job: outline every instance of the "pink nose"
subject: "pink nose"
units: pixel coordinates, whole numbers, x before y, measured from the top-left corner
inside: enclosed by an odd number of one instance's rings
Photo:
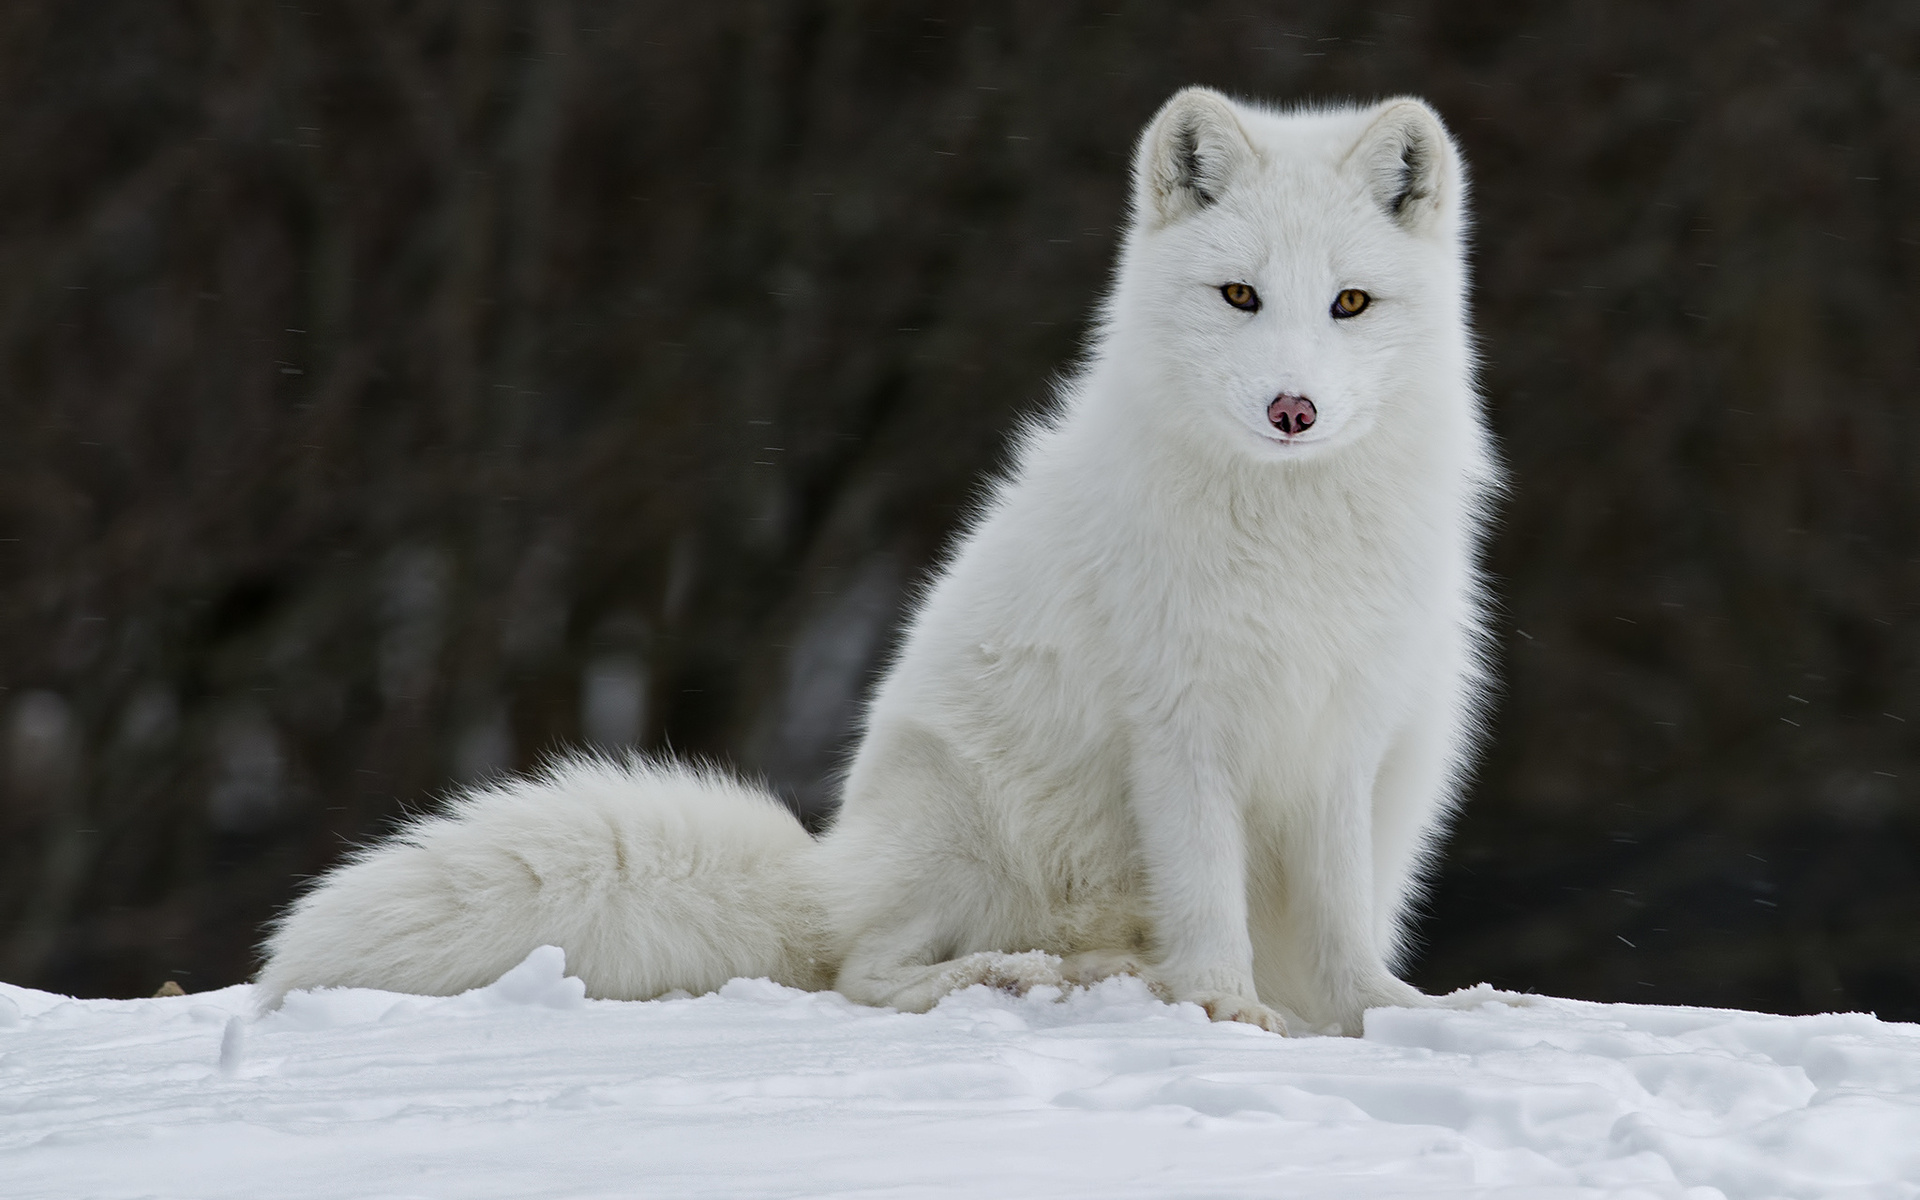
[[[1317,411],[1312,401],[1302,396],[1283,394],[1272,401],[1268,407],[1267,414],[1272,425],[1284,434],[1298,435],[1307,431],[1316,421]]]

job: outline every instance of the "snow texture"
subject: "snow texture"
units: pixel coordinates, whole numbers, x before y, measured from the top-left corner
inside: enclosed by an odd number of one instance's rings
[[[0,983],[0,1193],[8,1197],[962,1197],[1837,1197],[1920,1197],[1920,1028],[1857,1015],[1782,1017],[1731,1011],[1598,1004],[1470,990],[1440,1010],[1374,1009],[1363,1038],[1281,1038],[1244,1025],[1210,1023],[1196,1006],[1161,1004],[1135,979],[1017,998],[975,986],[921,1016],[858,1006],[838,996],[737,979],[712,996],[644,1002],[589,1001],[558,950],[545,946],[489,987],[439,1000],[349,989],[292,994],[280,1011],[256,1020],[249,986],[165,1000],[74,1000]]]

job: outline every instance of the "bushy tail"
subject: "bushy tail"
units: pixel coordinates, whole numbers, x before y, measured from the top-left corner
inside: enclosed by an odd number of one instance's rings
[[[542,944],[558,945],[592,997],[645,1000],[675,990],[705,993],[738,976],[765,977],[793,986],[819,990],[831,983],[820,903],[810,880],[814,842],[779,800],[717,772],[635,758],[619,763],[593,756],[558,761],[533,777],[474,788],[327,874],[282,917],[264,945],[267,961],[258,979],[263,1007],[272,1008],[292,989],[351,985],[428,995],[451,995],[493,981]]]

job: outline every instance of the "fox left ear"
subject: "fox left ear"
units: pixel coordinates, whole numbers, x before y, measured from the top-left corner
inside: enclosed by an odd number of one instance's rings
[[[1363,172],[1373,197],[1390,218],[1410,232],[1424,234],[1433,230],[1444,213],[1457,206],[1460,183],[1459,156],[1438,116],[1424,102],[1410,97],[1386,102],[1350,153],[1349,162]]]
[[[1213,205],[1227,187],[1254,162],[1255,153],[1235,113],[1233,103],[1219,93],[1203,87],[1188,87],[1171,98],[1144,130],[1135,154],[1135,220],[1157,228]]]

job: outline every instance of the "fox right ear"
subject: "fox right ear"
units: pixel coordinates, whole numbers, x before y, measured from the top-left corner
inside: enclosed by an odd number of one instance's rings
[[[1433,228],[1442,213],[1457,204],[1460,181],[1459,157],[1437,115],[1422,100],[1401,98],[1382,105],[1379,114],[1351,152],[1375,200],[1391,219],[1410,232],[1424,233]]]
[[[1228,99],[1211,89],[1190,86],[1173,96],[1146,127],[1135,152],[1135,220],[1153,227],[1163,226],[1214,204],[1227,186],[1253,162],[1254,152]]]

